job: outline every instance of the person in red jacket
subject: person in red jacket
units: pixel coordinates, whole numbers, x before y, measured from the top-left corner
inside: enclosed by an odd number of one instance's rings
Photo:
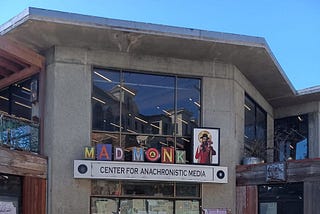
[[[212,162],[212,156],[215,155],[216,155],[216,151],[213,149],[212,144],[213,144],[209,137],[208,138],[208,134],[204,133],[200,138],[200,144],[197,148],[196,152],[195,157],[198,161],[198,163],[203,164],[211,164]]]

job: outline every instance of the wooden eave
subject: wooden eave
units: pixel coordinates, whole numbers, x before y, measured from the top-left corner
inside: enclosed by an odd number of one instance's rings
[[[20,81],[29,77],[37,73],[38,73],[44,69],[45,58],[32,50],[24,47],[23,46],[8,39],[0,36],[0,89],[4,88],[16,82]]]
[[[320,180],[320,158],[315,158],[311,159],[297,160],[292,160],[285,162],[286,167],[285,168],[286,181],[282,181],[278,183],[289,182],[299,182],[309,180]],[[236,166],[236,182],[237,186],[241,186],[260,185],[267,183],[266,178],[267,174],[266,173],[266,169],[267,163],[262,164],[242,165]]]

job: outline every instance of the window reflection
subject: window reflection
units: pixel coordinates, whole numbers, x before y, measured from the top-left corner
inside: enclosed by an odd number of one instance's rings
[[[175,214],[198,214],[200,209],[200,206],[199,201],[193,200],[178,200],[177,202],[176,200],[175,210]]]
[[[114,146],[119,146],[123,148],[125,152],[125,160],[131,160],[133,147],[141,147],[145,151],[150,148],[156,148],[160,153],[162,147],[169,147],[186,151],[186,162],[192,163],[191,152],[192,147],[191,140],[192,128],[200,126],[200,113],[201,107],[200,94],[200,80],[193,78],[186,78],[171,76],[147,74],[114,70],[108,70],[94,69],[92,77],[93,81],[92,102],[92,127],[94,131],[92,139],[93,143],[110,143]]]
[[[160,197],[169,196],[173,197],[174,195],[174,187],[173,183],[166,183],[146,182],[140,182],[142,183],[134,182],[127,182],[122,185],[123,189],[123,193],[124,195],[137,196],[141,195],[142,196],[153,196]]]
[[[123,86],[126,90],[124,90],[124,104],[122,108],[122,116],[128,120],[135,123],[136,127],[128,126],[124,128],[140,133],[148,133],[172,135],[174,130],[172,126],[172,122],[174,114],[174,77],[155,75],[123,72],[124,77]]]
[[[11,85],[10,86],[0,90],[0,111],[6,112],[8,114],[13,115],[17,117],[21,117],[26,119],[31,120],[32,107],[31,98],[31,84],[32,80],[36,80],[38,76],[35,76],[22,81]]]
[[[97,130],[116,131],[120,131],[121,128],[119,119],[120,117],[120,97],[119,88],[116,87],[120,82],[120,73],[116,71],[108,70],[107,71],[101,70],[95,70],[93,73],[93,81],[92,104],[92,125],[93,129]]]
[[[200,79],[174,77],[174,76],[155,75],[112,70],[100,70],[96,69],[93,73],[93,91],[92,98],[93,120],[93,130],[116,131],[147,134],[172,135],[175,133],[181,136],[191,135],[193,127],[199,126],[200,122]]]
[[[173,214],[173,201],[171,200],[163,200],[143,199],[122,199],[120,203],[120,213],[123,214],[132,214],[137,213],[146,214],[150,213],[155,214],[162,214],[164,213],[169,214]]]
[[[256,103],[248,96],[246,94],[245,99],[244,107],[245,113],[245,123],[244,144],[245,142],[244,148],[244,152],[246,157],[257,157],[265,159],[266,157],[266,142],[267,144],[266,135],[266,131],[267,121],[266,112]]]
[[[201,107],[200,102],[200,80],[196,79],[184,78],[178,78],[177,81],[177,121],[176,119],[177,127],[177,135],[182,136],[187,136],[192,134],[192,130],[200,124],[200,111]]]
[[[296,159],[294,160],[304,159],[308,158],[308,115],[299,115],[297,116],[289,117],[275,120],[274,127],[275,132],[274,136],[275,136],[274,140],[275,146],[275,156],[278,161],[282,161],[290,159]]]

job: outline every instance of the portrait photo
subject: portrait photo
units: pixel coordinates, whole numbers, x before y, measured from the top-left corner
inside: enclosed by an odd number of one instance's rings
[[[219,155],[220,137],[220,129],[218,128],[194,128],[193,133],[193,163],[197,164],[210,165],[219,165],[219,161],[220,159]]]

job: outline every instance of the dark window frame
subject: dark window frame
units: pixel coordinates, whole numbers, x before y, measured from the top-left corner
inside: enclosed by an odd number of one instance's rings
[[[265,160],[267,156],[267,152],[266,154],[267,148],[267,112],[251,97],[246,93],[245,92],[244,107],[245,114],[244,117],[244,152],[245,157],[256,157],[261,158]],[[253,133],[251,133],[250,137],[248,137],[247,130],[247,116],[248,118],[247,112],[249,112],[252,111],[253,113]],[[262,139],[260,135],[259,137],[258,127],[258,111],[263,114],[264,118],[263,119],[262,132],[263,130]],[[248,101],[252,104],[249,108],[247,100]]]

